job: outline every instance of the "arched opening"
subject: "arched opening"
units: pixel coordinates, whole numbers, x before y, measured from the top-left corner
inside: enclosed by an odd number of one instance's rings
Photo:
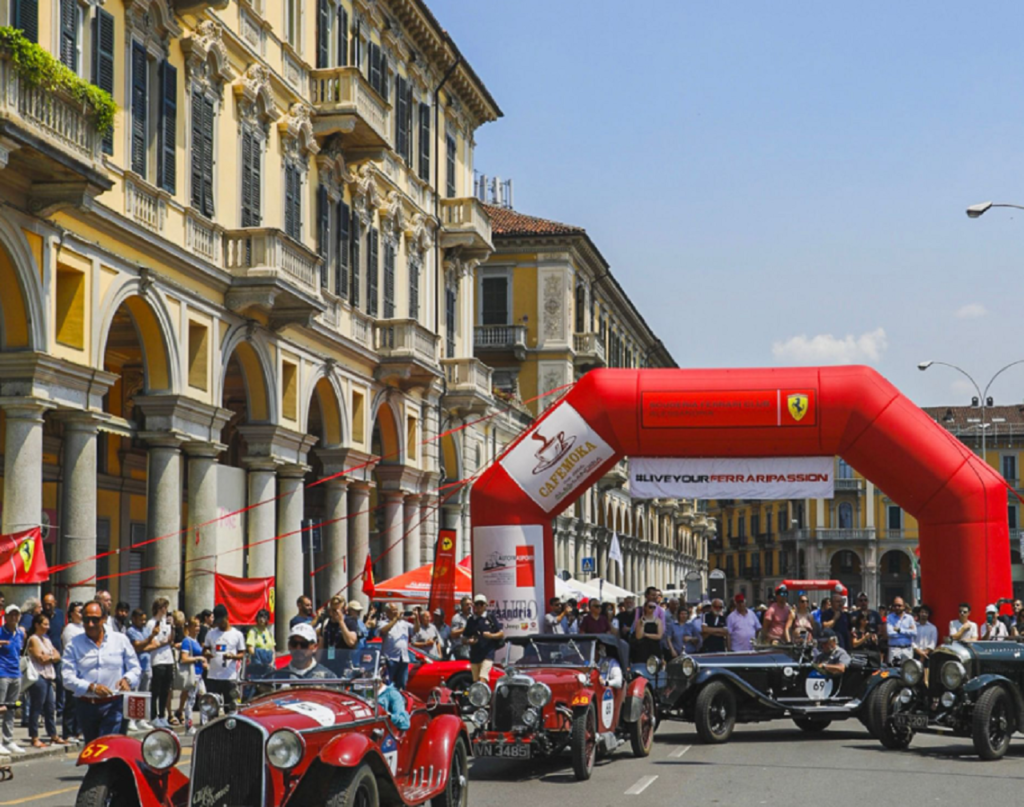
[[[23,285],[13,258],[4,245],[0,242],[0,288],[3,292],[0,296],[0,349],[8,351],[29,349],[33,347],[31,328]]]
[[[370,552],[372,557],[378,559],[374,564],[375,580],[385,580],[389,572],[400,566],[398,559],[402,557],[403,547],[399,545],[390,550],[385,557],[381,557],[390,544],[385,529],[385,491],[392,479],[391,470],[402,465],[400,434],[395,413],[387,402],[382,402],[377,410],[371,435],[371,455],[384,458],[374,466],[372,473],[373,483],[370,498]]]
[[[880,604],[890,605],[897,596],[902,597],[907,603],[911,603],[913,599],[913,581],[912,566],[909,556],[901,550],[896,549],[884,553],[879,560],[879,584]]]
[[[834,553],[830,561],[830,579],[840,580],[850,593],[850,597],[854,597],[858,592],[863,590],[863,578],[861,558],[855,551],[848,549],[841,549]]]

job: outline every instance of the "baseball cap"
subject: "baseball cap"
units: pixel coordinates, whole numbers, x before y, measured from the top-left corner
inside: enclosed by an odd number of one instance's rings
[[[4,611],[4,615],[21,614],[20,608],[14,604],[10,604],[12,605],[8,605]]]
[[[821,641],[825,641],[837,638],[837,635],[834,630],[830,629],[824,629],[821,633]]]
[[[712,604],[710,600],[706,599],[702,601],[701,600],[700,606],[701,604],[701,608],[710,608]]]
[[[735,602],[740,603],[746,602],[745,601],[745,596],[742,592],[737,594],[736,594],[734,598]]]
[[[441,608],[437,608],[432,612],[434,616],[435,615],[440,616],[444,616],[444,610]]]
[[[479,593],[474,596],[474,603],[483,602],[481,603],[488,604],[488,599],[484,594]]]
[[[989,604],[986,608],[986,614],[991,613],[998,614],[998,607],[994,604]]]
[[[222,604],[217,604],[213,610],[213,617],[215,621],[219,621],[228,617],[228,612],[226,606]]]
[[[288,635],[290,640],[291,637],[297,637],[305,640],[311,643],[315,643],[317,639],[316,633],[313,627],[308,623],[298,623],[292,627]]]
[[[788,594],[788,587],[784,584],[780,584],[775,590],[776,595],[781,594]]]

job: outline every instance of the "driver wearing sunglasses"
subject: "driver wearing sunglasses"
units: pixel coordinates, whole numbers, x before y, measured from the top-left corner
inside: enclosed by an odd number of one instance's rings
[[[297,623],[291,628],[288,638],[288,648],[291,658],[288,666],[276,671],[272,677],[276,680],[304,680],[329,679],[335,677],[330,669],[316,661],[317,641],[316,632],[310,623]]]

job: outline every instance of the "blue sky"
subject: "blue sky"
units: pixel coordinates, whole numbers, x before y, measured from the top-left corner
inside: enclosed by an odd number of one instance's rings
[[[505,118],[477,131],[476,166],[486,174],[514,178],[517,210],[585,226],[640,310],[683,368],[860,362],[871,364],[922,405],[970,402],[965,380],[943,367],[920,373],[915,365],[927,358],[959,363],[983,385],[999,366],[1024,357],[1021,274],[1024,257],[1024,211],[992,210],[976,221],[965,217],[966,205],[988,200],[1024,203],[1024,3],[857,2],[606,2],[602,0],[427,0],[505,111]],[[990,393],[1002,404],[1024,401],[1024,364],[1003,374]]]

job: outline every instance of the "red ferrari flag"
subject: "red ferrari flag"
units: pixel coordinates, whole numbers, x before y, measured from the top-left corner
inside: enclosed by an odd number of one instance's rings
[[[49,578],[49,569],[43,548],[41,528],[37,526],[21,532],[0,536],[0,584],[30,584],[44,582]]]
[[[275,580],[274,576],[257,578],[242,578],[219,574],[215,574],[215,602],[223,605],[227,608],[229,619],[232,623],[244,625],[255,625],[257,613],[262,609],[266,609],[270,616],[270,623],[274,624],[275,598]]]
[[[442,529],[439,533],[439,537],[436,543],[434,560],[431,576],[431,586],[429,600],[429,609],[431,613],[438,608],[444,609],[446,620],[451,614],[452,608],[455,597],[456,577],[456,564],[455,554],[456,534],[454,530]]]
[[[371,556],[368,554],[365,562],[363,574],[362,593],[372,599],[375,595],[375,584]]]

